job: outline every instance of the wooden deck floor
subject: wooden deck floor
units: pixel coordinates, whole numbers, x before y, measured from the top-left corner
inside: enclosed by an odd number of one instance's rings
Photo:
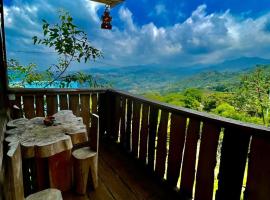
[[[100,148],[99,157],[99,187],[94,191],[90,191],[87,195],[83,196],[77,196],[71,193],[71,192],[63,194],[64,200],[68,200],[72,199],[77,200],[114,200],[154,200],[171,199],[169,200],[179,199],[175,193],[167,190],[163,187],[148,174],[146,172],[144,168],[139,166],[135,160],[127,156],[127,154],[121,152],[120,149],[115,146],[102,144]]]

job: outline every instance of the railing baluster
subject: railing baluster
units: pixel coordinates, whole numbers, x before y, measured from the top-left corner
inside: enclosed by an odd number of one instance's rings
[[[82,94],[80,95],[81,101],[81,115],[80,115],[83,119],[84,124],[86,125],[87,130],[89,129],[90,117],[89,112],[90,114],[90,94]]]
[[[107,94],[99,94],[98,105],[98,112],[100,119],[100,136],[103,137],[106,130],[107,131],[108,131],[107,128],[108,128],[107,125],[108,116],[109,116],[107,112],[107,107],[106,100]]]
[[[138,102],[134,101],[133,104],[133,108],[132,125],[132,152],[135,157],[138,157],[138,150],[139,138],[139,134],[140,118],[140,114],[141,104]]]
[[[146,163],[147,151],[147,144],[149,132],[148,124],[149,122],[149,105],[145,104],[143,104],[142,113],[141,131],[140,132],[140,142],[139,159],[144,163]]]
[[[69,94],[69,109],[73,111],[74,115],[79,116],[80,111],[79,102],[79,95],[77,94]]]
[[[90,118],[91,122],[91,127],[89,133],[90,144],[91,148],[95,151],[97,151],[97,133],[98,135],[97,130],[98,124],[97,124],[98,122],[96,118],[96,117],[91,116]],[[92,94],[91,97],[91,109],[93,114],[97,114],[97,94]]]
[[[216,199],[219,200],[236,199],[240,199],[242,187],[245,168],[248,150],[250,137],[247,133],[243,133],[242,131],[238,129],[226,128],[224,134],[222,146],[221,157],[221,161],[220,163],[218,179],[219,179],[218,189],[216,195]]]
[[[192,194],[193,190],[195,175],[195,168],[196,162],[197,146],[199,137],[200,127],[200,121],[196,119],[190,118],[189,120],[186,139],[183,159],[183,163],[181,176],[181,180],[180,191],[183,196],[187,198],[192,198]]]
[[[30,96],[26,95],[28,96],[23,96],[23,103],[24,107],[23,107],[25,115],[25,117],[31,119],[29,118],[33,118],[37,115],[35,115],[34,102],[34,96]]]
[[[55,95],[46,95],[47,109],[47,115],[52,115],[56,113],[57,111],[57,96]]]
[[[131,150],[131,125],[132,109],[132,101],[129,99],[127,99],[127,118],[126,127],[125,146],[128,152],[129,151]]]
[[[113,110],[113,114],[112,112],[113,116],[112,121],[113,121],[112,132],[112,136],[115,141],[118,141],[119,132],[119,128],[120,124],[119,125],[120,120],[121,104],[120,100],[120,96],[116,95],[118,96],[113,95],[112,96],[114,100],[112,105],[114,105]]]
[[[44,115],[44,96],[42,95],[36,95],[36,116],[39,117],[43,117]]]
[[[68,105],[67,94],[60,94],[59,96],[60,106],[60,110],[68,110]]]
[[[168,119],[169,113],[166,111],[162,110],[161,115],[161,117],[158,130],[158,139],[157,143],[156,160],[156,164],[155,171],[159,177],[163,179],[165,170],[165,166],[167,153],[167,145]]]
[[[12,109],[11,116],[12,119],[22,118],[23,116],[22,102],[20,101],[22,100],[21,97],[22,99],[21,95],[16,95],[15,100],[15,102],[11,105],[14,106],[14,103],[19,109],[20,110],[14,109]]]
[[[219,138],[220,128],[214,124],[208,122],[204,122],[202,133],[200,149],[196,178],[195,199],[198,200],[203,200],[212,199],[213,193],[214,175],[214,171],[216,164],[216,159],[218,142]]]
[[[126,122],[126,98],[124,97],[122,97],[121,102],[120,121],[121,119],[120,126],[120,142],[122,145],[123,147],[125,142]]]
[[[155,146],[157,130],[158,114],[158,108],[154,107],[155,106],[150,106],[150,110],[149,125],[149,132],[148,149],[148,166],[151,171],[155,170],[154,169],[155,153]]]
[[[270,196],[270,152],[270,141],[269,137],[262,138],[253,136],[252,139],[250,150],[250,155],[248,169],[247,184],[245,192],[245,196],[244,199],[247,200],[268,200]]]
[[[182,154],[185,140],[186,124],[187,119],[184,117],[178,115],[172,114],[171,117],[170,139],[169,153],[168,156],[168,166],[167,179],[168,183],[174,187],[175,187],[178,181],[182,159]]]

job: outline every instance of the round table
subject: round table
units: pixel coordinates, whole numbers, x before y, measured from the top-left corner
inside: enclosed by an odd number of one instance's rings
[[[15,145],[19,143],[21,147],[21,153],[23,161],[23,165],[24,185],[27,184],[27,179],[36,177],[35,183],[38,190],[45,189],[49,187],[56,188],[65,191],[69,190],[72,184],[71,159],[71,150],[73,145],[85,142],[88,140],[86,126],[84,125],[81,117],[77,117],[69,110],[63,110],[53,115],[55,119],[54,125],[50,126],[45,126],[43,122],[44,117],[38,117],[31,119],[22,118],[11,121],[7,124],[7,128],[5,141],[8,142],[11,149],[13,144]]]

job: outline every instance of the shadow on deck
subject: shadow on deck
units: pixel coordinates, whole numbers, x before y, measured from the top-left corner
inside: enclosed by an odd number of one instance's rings
[[[155,181],[155,178],[147,173],[145,167],[138,165],[138,162],[123,152],[121,150],[117,145],[113,144],[109,144],[103,143],[100,147],[98,167],[99,172],[99,187],[95,190],[89,190],[88,195],[82,196],[78,196],[70,192],[63,194],[64,200],[120,200],[154,200],[171,199],[169,200],[180,199],[174,191],[167,189],[159,181]]]

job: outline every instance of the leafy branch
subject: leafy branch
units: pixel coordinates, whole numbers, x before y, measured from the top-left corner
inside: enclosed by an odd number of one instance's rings
[[[50,66],[49,71],[53,72],[54,78],[44,87],[47,87],[53,83],[58,80],[65,80],[65,74],[67,70],[73,62],[79,63],[83,61],[85,63],[91,59],[95,60],[95,59],[103,56],[101,51],[92,46],[88,40],[87,35],[84,31],[80,30],[73,22],[73,19],[68,12],[60,11],[59,14],[59,22],[55,24],[49,24],[46,20],[42,20],[43,24],[42,26],[43,32],[44,37],[42,39],[36,36],[32,37],[34,44],[41,44],[54,49],[57,53],[59,57],[58,59],[58,63]],[[82,76],[78,76],[79,79]]]

